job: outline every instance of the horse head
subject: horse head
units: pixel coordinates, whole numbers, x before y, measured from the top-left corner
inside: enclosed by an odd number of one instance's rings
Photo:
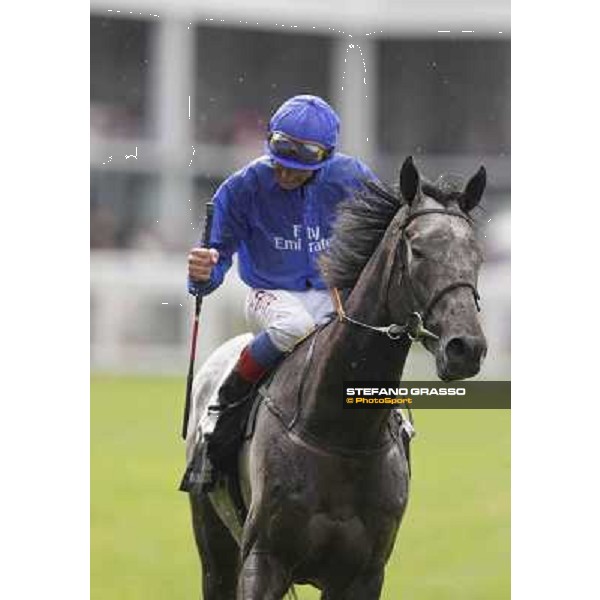
[[[391,273],[391,289],[388,295],[389,309],[391,318],[406,318],[407,311],[418,314],[426,331],[435,335],[425,335],[420,340],[435,357],[438,376],[444,380],[468,378],[477,374],[487,350],[487,344],[479,322],[479,295],[477,291],[478,274],[482,261],[482,250],[476,237],[470,213],[480,201],[486,184],[486,173],[483,167],[465,184],[461,177],[443,174],[434,184],[422,179],[410,156],[403,164],[400,174],[400,191],[404,207],[397,216],[399,220],[395,242],[396,273]]]
[[[480,201],[485,188],[486,173],[483,167],[466,183],[459,176],[443,175],[434,184],[422,179],[410,156],[401,167],[399,195],[375,182],[365,182],[368,190],[341,204],[329,248],[320,259],[321,270],[328,285],[332,288],[351,291],[347,302],[348,314],[342,320],[372,331],[377,330],[396,340],[406,336],[422,342],[435,357],[438,375],[443,381],[476,376],[488,348],[478,320],[479,300],[477,289],[478,272],[482,261],[482,252],[476,237],[470,213]],[[372,327],[391,320],[402,325]]]

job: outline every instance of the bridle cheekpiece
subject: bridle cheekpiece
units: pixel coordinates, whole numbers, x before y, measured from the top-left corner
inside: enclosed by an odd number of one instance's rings
[[[477,289],[473,283],[466,281],[459,280],[448,285],[434,293],[421,311],[415,311],[411,312],[405,324],[392,324],[384,326],[376,326],[361,322],[348,316],[345,311],[337,287],[330,288],[333,302],[338,317],[338,321],[347,323],[379,333],[386,335],[391,340],[398,340],[406,336],[412,342],[423,342],[427,339],[438,340],[439,336],[427,329],[426,322],[434,306],[449,292],[467,286],[472,292],[477,310],[480,311],[480,296]],[[422,209],[409,214],[404,221],[398,228],[401,236],[402,243],[408,244],[405,234],[406,228],[413,220],[423,215],[436,214],[444,214],[459,217],[465,220],[472,226],[473,222],[469,216],[461,211],[434,208],[430,209]],[[404,271],[412,296],[416,300],[409,272],[408,265],[403,263],[402,267]]]

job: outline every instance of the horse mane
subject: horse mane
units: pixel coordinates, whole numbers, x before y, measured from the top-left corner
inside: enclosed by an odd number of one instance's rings
[[[329,286],[344,289],[353,287],[358,279],[364,267],[375,251],[391,222],[397,213],[406,203],[402,198],[400,191],[374,181],[364,181],[366,188],[339,205],[331,241],[327,251],[319,258],[319,264],[323,278]],[[421,179],[421,193],[432,198],[446,208],[455,203],[462,194],[463,179],[450,175],[441,175],[435,184]]]
[[[320,257],[319,264],[324,279],[329,286],[342,289],[353,287],[364,267],[377,247],[394,216],[404,204],[400,194],[375,182],[365,182],[366,189],[356,193],[353,197],[339,204],[331,241],[326,253]]]

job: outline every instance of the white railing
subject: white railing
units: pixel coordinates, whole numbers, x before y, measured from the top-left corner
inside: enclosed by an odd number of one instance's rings
[[[185,372],[188,358],[192,316],[194,306],[192,297],[187,294],[185,255],[141,252],[96,251],[91,254],[91,370],[124,373],[130,372],[175,374]],[[218,294],[204,301],[202,311],[197,360],[201,362],[208,356],[209,352],[229,337],[244,330],[243,313],[244,287],[233,272]]]
[[[186,291],[186,256],[146,252],[93,251],[91,257],[91,367],[93,372],[170,374],[185,376],[188,361],[193,301]],[[506,261],[485,265],[480,280],[480,289],[483,301],[482,317],[489,345],[488,357],[480,377],[489,379],[510,377],[510,265]],[[203,301],[197,357],[197,366],[221,343],[230,337],[246,331],[243,314],[243,303],[247,288],[239,281],[235,263],[222,288]],[[434,366],[430,356],[420,349],[411,352],[405,375],[408,379],[435,378]]]

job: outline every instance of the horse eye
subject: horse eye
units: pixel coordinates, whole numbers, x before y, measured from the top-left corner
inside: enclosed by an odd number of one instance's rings
[[[412,254],[414,258],[419,259],[424,259],[425,257],[424,253],[420,250],[416,248],[413,247],[412,250]]]

